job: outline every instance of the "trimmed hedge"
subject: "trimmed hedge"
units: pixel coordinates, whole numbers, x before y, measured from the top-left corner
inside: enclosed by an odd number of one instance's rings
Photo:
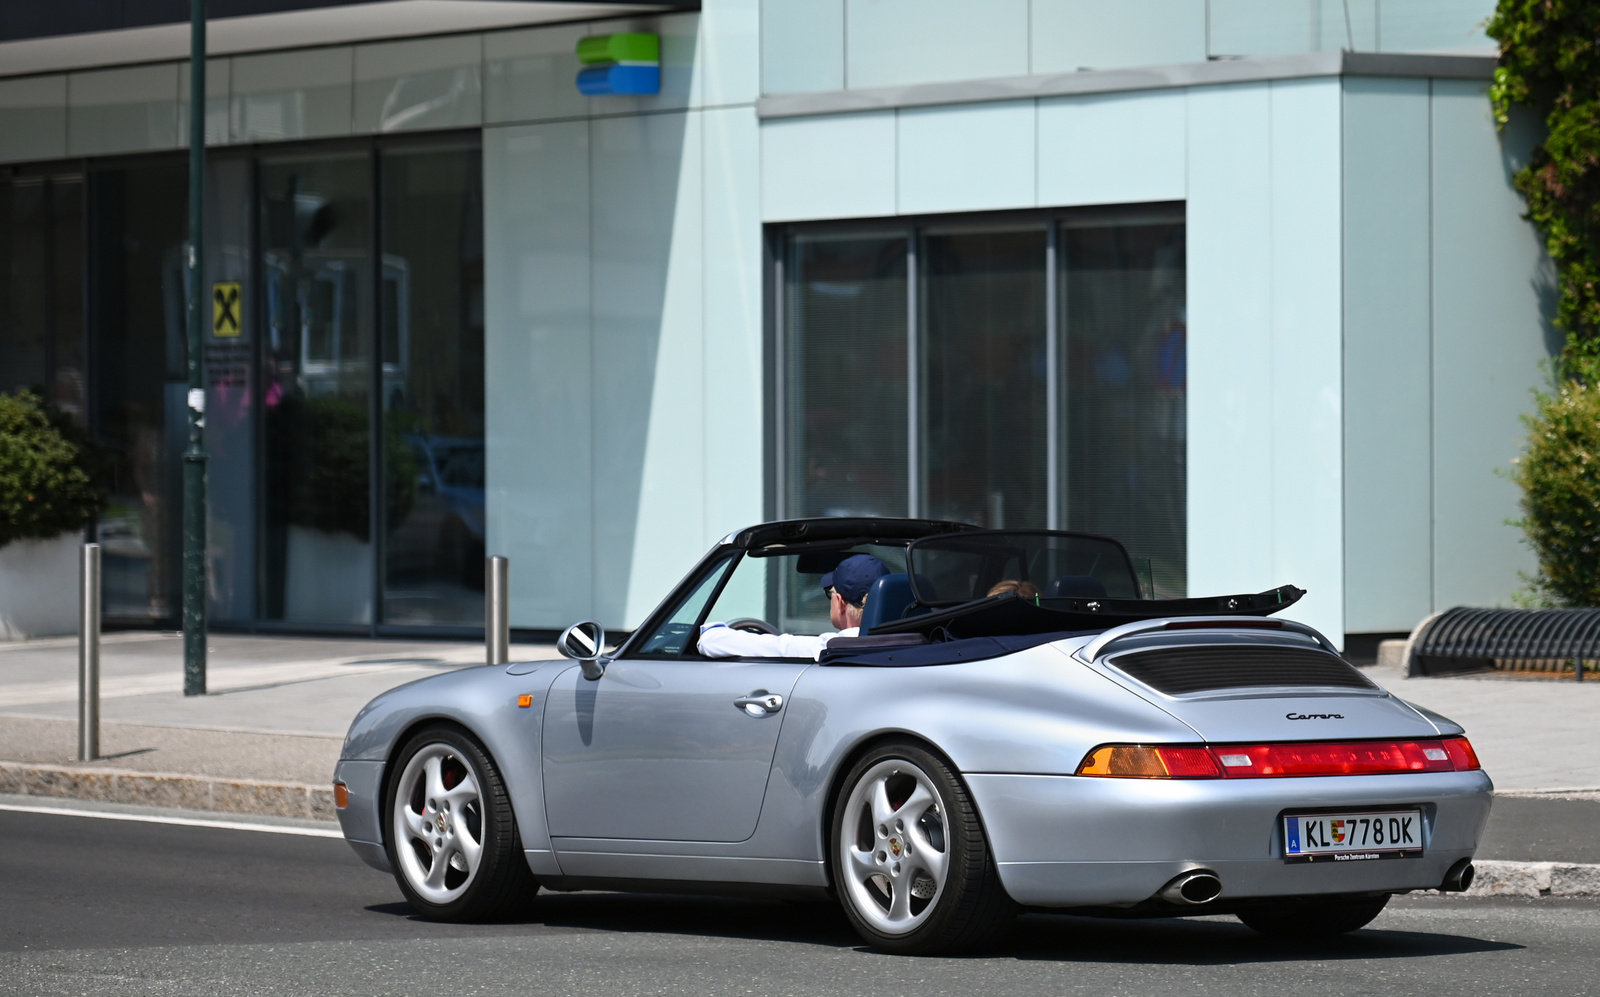
[[[1554,392],[1540,393],[1535,414],[1525,418],[1530,430],[1527,452],[1515,463],[1511,477],[1523,489],[1521,526],[1538,557],[1541,575],[1531,583],[1540,602],[1561,606],[1600,606],[1600,389],[1591,381],[1567,380],[1558,385]]]
[[[65,415],[46,406],[32,391],[0,395],[0,547],[22,539],[46,539],[82,529],[103,509],[109,493],[107,465],[103,452]]]

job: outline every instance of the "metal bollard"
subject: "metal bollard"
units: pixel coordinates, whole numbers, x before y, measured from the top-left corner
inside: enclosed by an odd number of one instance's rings
[[[96,543],[89,543],[82,546],[79,633],[79,734],[78,761],[91,761],[99,756],[99,693],[101,594],[101,546]]]
[[[487,557],[485,568],[485,639],[488,665],[509,664],[509,622],[508,589],[509,559],[503,556]]]

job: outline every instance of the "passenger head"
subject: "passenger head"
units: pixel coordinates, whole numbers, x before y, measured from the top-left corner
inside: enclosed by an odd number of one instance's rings
[[[1036,599],[1040,594],[1040,590],[1032,583],[1026,580],[1006,579],[993,585],[986,594],[991,597],[1014,591],[1018,597],[1028,599]]]
[[[830,601],[830,621],[837,629],[859,627],[869,587],[879,578],[890,573],[882,561],[872,555],[858,554],[846,558],[832,571],[822,577],[821,586],[828,592]]]

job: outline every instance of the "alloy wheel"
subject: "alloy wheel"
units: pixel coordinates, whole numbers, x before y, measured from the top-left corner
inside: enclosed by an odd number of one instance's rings
[[[839,847],[846,888],[856,912],[876,930],[891,935],[904,935],[917,929],[930,915],[945,887],[949,868],[949,850],[945,822],[946,809],[935,782],[919,767],[902,759],[886,759],[868,769],[856,783],[849,796],[839,826]]]
[[[435,742],[427,745],[412,755],[397,784],[392,821],[396,857],[409,886],[430,903],[443,905],[462,897],[477,875],[483,856],[483,806],[479,778],[469,761],[453,745]]]

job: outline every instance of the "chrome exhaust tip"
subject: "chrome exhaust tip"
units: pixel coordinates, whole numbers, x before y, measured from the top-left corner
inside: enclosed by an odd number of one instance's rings
[[[1465,892],[1470,889],[1475,877],[1475,868],[1469,858],[1462,858],[1452,865],[1446,874],[1439,888],[1443,892]]]
[[[1175,904],[1194,905],[1206,903],[1217,898],[1222,890],[1221,879],[1213,872],[1204,869],[1185,872],[1174,879],[1159,891],[1158,896],[1162,899]]]

